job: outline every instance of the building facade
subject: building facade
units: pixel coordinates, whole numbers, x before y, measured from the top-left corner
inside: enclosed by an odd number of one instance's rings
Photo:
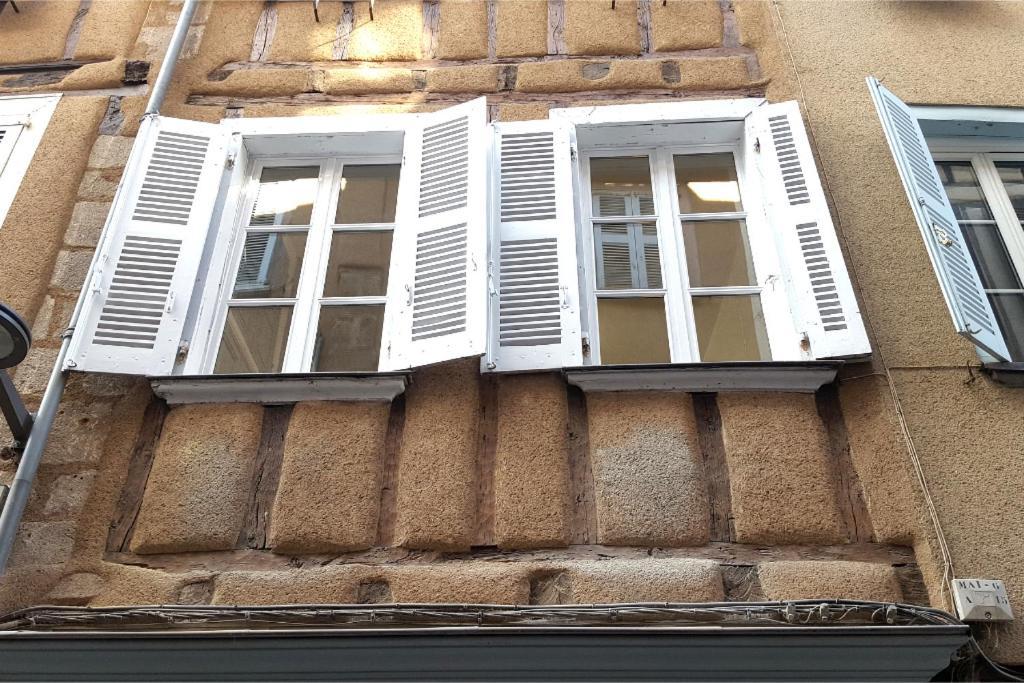
[[[1024,97],[1016,87],[1024,6],[1002,2],[814,2],[795,0],[412,0],[200,3],[158,117],[141,117],[182,5],[174,2],[38,1],[0,9],[0,159],[0,298],[32,324],[33,351],[13,377],[30,404],[40,400],[80,295],[84,305],[71,342],[69,381],[0,592],[4,611],[39,605],[466,603],[513,605],[838,599],[928,605],[953,612],[952,579],[1001,579],[1017,612],[1024,594],[1022,472],[1024,337]],[[978,642],[998,663],[1024,665],[1024,631],[1013,621],[976,626]],[[14,478],[18,450],[8,448],[0,483]]]

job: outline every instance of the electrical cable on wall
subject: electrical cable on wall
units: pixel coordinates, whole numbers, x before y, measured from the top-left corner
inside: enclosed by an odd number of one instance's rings
[[[954,604],[953,595],[953,581],[955,577],[955,571],[951,555],[915,444],[902,407],[902,403],[887,363],[880,348],[875,348],[884,373],[868,373],[860,377],[877,376],[885,378],[893,401],[901,432],[906,443],[915,474],[921,488],[926,508],[934,529],[943,566],[942,581],[942,588],[950,607]],[[800,97],[800,105],[804,110],[808,135],[815,151],[818,149],[811,118],[808,113],[806,104],[807,100],[802,81],[785,25],[777,0],[773,0],[771,5],[774,11],[771,16],[774,24],[777,16],[782,41],[786,48],[790,63],[796,79]],[[835,196],[832,190],[831,183],[823,164],[818,164],[831,205],[836,206]],[[860,284],[855,262],[850,258],[849,267],[852,278],[859,290]],[[836,225],[841,236],[846,241],[845,231],[841,215],[836,211]]]

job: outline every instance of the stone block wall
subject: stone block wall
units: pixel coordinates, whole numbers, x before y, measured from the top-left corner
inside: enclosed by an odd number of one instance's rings
[[[881,542],[874,527],[852,525],[841,499],[864,497],[857,464],[829,435],[839,429],[825,395],[621,392],[584,394],[554,373],[481,377],[474,359],[417,372],[406,394],[388,403],[308,402],[285,407],[235,404],[165,406],[157,399],[134,417],[134,443],[108,432],[98,467],[53,470],[52,487],[60,495],[35,502],[24,531],[17,566],[45,573],[45,601],[109,605],[115,596],[169,596],[169,602],[226,604],[415,602],[558,603],[701,601],[817,598],[928,601],[912,548]],[[74,513],[91,494],[98,519],[75,523]],[[785,431],[766,417],[774,412],[785,416]],[[887,465],[872,462],[872,476]]]
[[[742,44],[732,3],[718,0],[681,0],[604,3],[587,0],[389,0],[370,18],[362,2],[323,2],[316,22],[310,8],[290,3],[265,3],[257,19],[252,3],[216,2],[204,27],[209,41],[215,32],[230,31],[231,48],[204,46],[188,66],[181,87],[191,110],[228,107],[237,116],[364,113],[372,106],[389,111],[433,110],[486,93],[496,119],[544,118],[549,107],[615,100],[650,101],[729,94],[736,96],[763,94],[766,85],[756,49]],[[237,42],[247,29],[252,31],[251,50]]]
[[[481,378],[475,360],[419,371],[408,392],[390,404],[312,403],[290,406],[166,406],[153,399],[144,380],[74,375],[26,516],[11,572],[0,588],[0,610],[34,604],[203,604],[431,602],[535,603],[752,600],[837,597],[928,602],[916,563],[932,563],[919,500],[884,383],[861,377],[842,382],[838,392],[807,395],[641,393],[583,394],[555,374]],[[433,110],[485,95],[494,120],[545,118],[551,107],[794,93],[766,2],[713,0],[577,0],[381,0],[370,19],[368,3],[324,0],[316,23],[310,3],[202,2],[162,113],[206,122],[241,116],[341,115]],[[32,318],[36,347],[15,378],[28,397],[38,400],[83,280],[180,3],[95,1],[33,4],[17,25],[0,20],[0,64],[71,60],[41,76],[0,75],[0,92],[66,92],[0,237],[0,296]],[[6,31],[36,36],[44,23],[57,34],[12,52]],[[0,483],[13,476],[14,462],[0,460]],[[38,13],[45,4],[60,8],[45,23]]]

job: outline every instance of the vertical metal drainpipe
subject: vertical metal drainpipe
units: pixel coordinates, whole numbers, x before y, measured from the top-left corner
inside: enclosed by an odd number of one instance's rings
[[[79,318],[87,292],[87,285],[91,282],[99,253],[98,247],[67,329],[63,332],[58,354],[23,452],[6,501],[0,514],[0,576],[4,575],[25,506],[65,388],[67,374],[63,369],[71,339]],[[144,116],[149,117],[158,114],[170,83],[199,0],[184,0],[178,19],[159,72],[154,82]],[[98,244],[103,245],[102,234]]]

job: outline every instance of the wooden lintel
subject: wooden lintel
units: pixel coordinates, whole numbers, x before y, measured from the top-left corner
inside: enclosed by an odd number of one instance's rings
[[[212,72],[217,73],[247,70],[308,70],[387,69],[403,68],[412,69],[423,69],[456,66],[469,66],[493,64],[517,64],[573,60],[582,62],[603,61],[653,61],[698,59],[702,58],[757,55],[752,48],[739,46],[735,47],[717,47],[675,51],[669,50],[648,54],[626,55],[582,55],[552,54],[540,56],[490,57],[485,58],[396,60],[386,62],[361,60],[329,61],[266,61],[261,59],[227,62]],[[224,80],[219,76],[216,80]]]
[[[10,64],[0,65],[0,75],[18,74],[48,71],[72,71],[95,61],[65,60],[25,64]]]
[[[913,549],[909,547],[869,543],[823,546],[766,546],[729,543],[713,543],[706,546],[686,548],[656,548],[589,545],[576,545],[563,548],[540,550],[503,550],[495,548],[479,548],[463,553],[411,550],[403,548],[378,548],[351,553],[306,555],[278,555],[266,550],[247,549],[232,551],[142,555],[122,552],[108,552],[104,558],[108,561],[178,572],[196,571],[267,570],[349,564],[404,565],[435,564],[439,562],[519,562],[546,565],[562,562],[595,561],[618,559],[687,559],[712,560],[726,566],[751,566],[770,561],[857,561],[901,567],[916,565]]]
[[[336,104],[380,105],[403,104],[433,104],[450,105],[459,104],[479,96],[479,93],[435,93],[417,92],[414,99],[408,94],[370,94],[330,95],[323,93],[304,93],[292,96],[276,96],[258,97],[219,95],[190,95],[187,99],[187,104],[201,106],[232,107],[243,107],[269,104],[303,106],[315,104],[325,105]],[[641,100],[656,101],[684,101],[763,97],[766,93],[762,86],[734,90],[685,92],[663,89],[633,90],[611,90],[541,93],[501,92],[486,94],[489,104],[542,102],[560,106],[574,106],[581,100],[589,102],[597,101],[622,102],[626,98],[633,102]]]

